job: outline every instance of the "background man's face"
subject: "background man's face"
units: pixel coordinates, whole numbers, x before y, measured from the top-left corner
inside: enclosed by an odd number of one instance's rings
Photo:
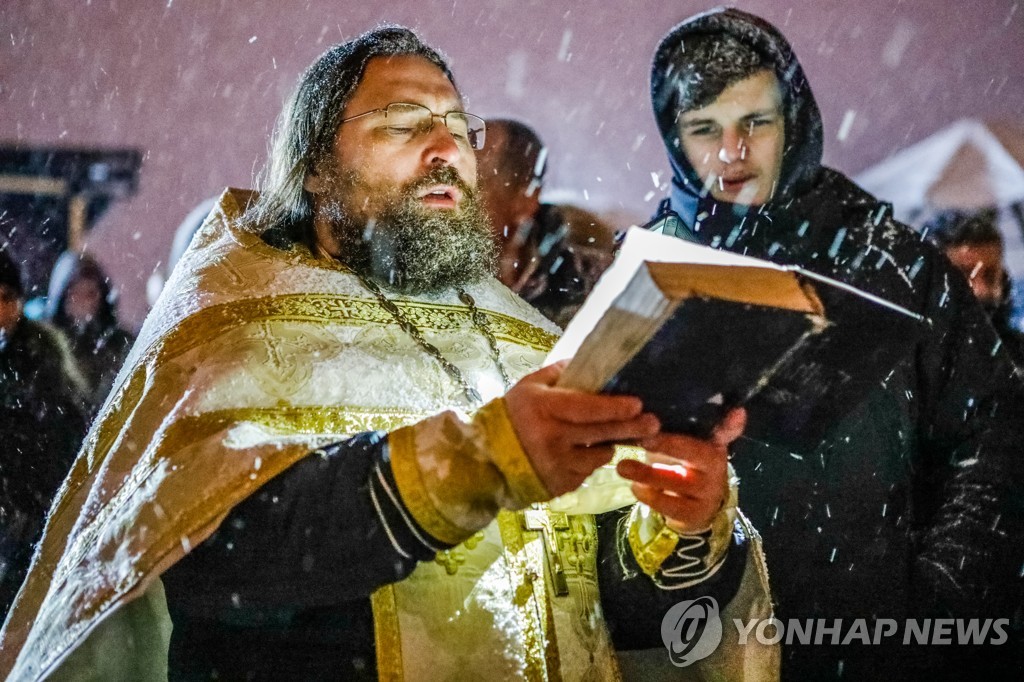
[[[393,201],[401,188],[426,176],[431,170],[441,166],[451,166],[466,185],[472,188],[476,186],[476,161],[472,150],[458,144],[441,120],[436,118],[432,130],[409,139],[395,135],[382,115],[371,115],[341,125],[335,139],[332,167],[325,172],[342,177],[356,173],[361,181],[345,189],[345,210],[351,220],[376,218],[389,200]],[[393,102],[405,102],[422,105],[439,115],[462,108],[462,102],[453,84],[437,66],[420,56],[404,56],[372,58],[342,115],[346,118],[382,108]],[[437,183],[417,190],[419,204],[426,209],[455,211],[462,202],[463,192],[453,184]],[[307,181],[307,189],[316,193],[319,188],[317,177]]]
[[[22,299],[15,289],[5,284],[0,285],[0,336],[6,335],[9,336],[14,330],[22,315]]]
[[[685,112],[679,117],[678,130],[685,155],[714,198],[726,202],[757,206],[767,201],[773,193],[780,174],[785,140],[785,130],[781,91],[775,74],[767,69],[727,87],[710,105]]]
[[[1003,257],[1001,245],[997,243],[987,244],[963,244],[947,248],[945,253],[956,268],[961,271],[968,280],[974,294],[983,305],[994,307],[1001,303],[1004,293],[1004,280]]]
[[[502,163],[508,138],[507,129],[500,125],[488,126],[485,148],[479,152],[479,186],[496,236],[501,242],[513,238],[520,225],[533,218],[539,209],[541,187],[533,182],[531,178],[516,177],[507,164]]]
[[[92,320],[98,313],[102,302],[102,292],[98,283],[90,277],[78,277],[69,285],[64,305],[64,312],[76,323],[85,324]]]

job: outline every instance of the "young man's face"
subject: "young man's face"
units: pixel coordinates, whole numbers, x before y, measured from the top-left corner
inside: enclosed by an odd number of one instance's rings
[[[345,208],[351,219],[372,219],[378,215],[387,201],[393,201],[401,189],[423,178],[433,169],[447,165],[456,171],[460,181],[470,188],[476,187],[476,162],[473,150],[466,140],[454,137],[440,118],[435,120],[430,132],[411,134],[393,128],[381,112],[343,123],[335,138],[333,158],[326,162],[332,166],[307,179],[306,189],[316,194],[324,189],[323,175],[336,174],[340,177],[357,173],[360,181],[346,187]],[[401,102],[422,105],[435,114],[445,114],[454,110],[462,110],[462,102],[454,86],[441,69],[423,57],[405,55],[392,57],[375,57],[368,62],[362,79],[344,110],[343,119],[386,107],[392,103]],[[454,212],[461,205],[465,192],[455,182],[443,182],[415,188],[419,205],[425,209]]]
[[[774,73],[768,69],[728,86],[710,105],[682,113],[678,120],[678,130],[685,155],[714,198],[726,202],[757,206],[763,204],[772,196],[779,178],[784,151],[785,131],[781,89]]]
[[[994,307],[1000,304],[1004,295],[1004,279],[1003,256],[1001,245],[996,242],[986,244],[964,244],[947,248],[945,253],[956,268],[961,271],[968,280],[975,296],[985,306]]]

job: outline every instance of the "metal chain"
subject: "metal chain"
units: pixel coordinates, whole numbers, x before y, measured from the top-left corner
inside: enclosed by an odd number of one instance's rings
[[[477,328],[486,338],[490,347],[493,358],[502,379],[506,391],[510,388],[512,384],[501,361],[496,339],[491,330],[486,315],[477,308],[475,300],[471,295],[462,288],[458,288],[457,291],[460,300],[469,307],[472,321]]]
[[[459,368],[442,355],[438,348],[426,340],[418,328],[409,320],[395,303],[386,297],[377,284],[357,272],[352,270],[361,283],[376,297],[381,305],[395,320],[403,331],[409,335],[423,350],[436,359],[450,378],[460,386],[467,399],[472,405],[479,406],[484,402],[478,391],[467,381]],[[460,287],[458,293],[460,300],[469,307],[471,320],[475,326],[487,339],[495,362],[507,390],[511,385],[499,355],[496,339],[490,329],[485,315],[476,307],[475,300]]]

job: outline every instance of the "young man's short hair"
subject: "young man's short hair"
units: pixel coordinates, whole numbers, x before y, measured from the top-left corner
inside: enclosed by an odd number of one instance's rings
[[[713,35],[695,35],[682,41],[670,61],[674,72],[673,105],[679,113],[701,108],[711,103],[728,87],[765,69],[773,70],[773,62],[731,34],[722,33]]]

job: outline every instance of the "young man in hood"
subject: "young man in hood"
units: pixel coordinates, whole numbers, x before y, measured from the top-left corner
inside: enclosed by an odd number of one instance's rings
[[[808,645],[785,633],[782,672],[786,679],[890,679],[971,669],[1009,670],[1021,652],[1011,631],[1009,642],[975,647],[960,644],[954,629],[953,646],[904,646],[907,618],[958,619],[957,627],[967,627],[969,619],[1013,619],[1020,606],[1022,467],[1021,444],[1024,440],[1024,393],[995,334],[960,274],[918,235],[892,219],[890,209],[835,171],[821,166],[822,130],[819,112],[798,60],[779,30],[756,17],[734,9],[718,9],[694,17],[674,27],[657,48],[652,71],[652,102],[674,173],[672,189],[652,227],[706,245],[800,267],[837,279],[918,313],[931,321],[928,330],[879,388],[833,427],[811,456],[793,456],[786,450],[745,439],[732,443],[732,461],[742,481],[741,504],[764,537],[778,617],[784,625],[841,622],[838,632],[815,633]],[[837,305],[827,311],[831,319],[857,324],[856,312]],[[869,643],[855,633],[859,619],[871,634]],[[885,638],[874,634],[896,623],[897,633]]]

